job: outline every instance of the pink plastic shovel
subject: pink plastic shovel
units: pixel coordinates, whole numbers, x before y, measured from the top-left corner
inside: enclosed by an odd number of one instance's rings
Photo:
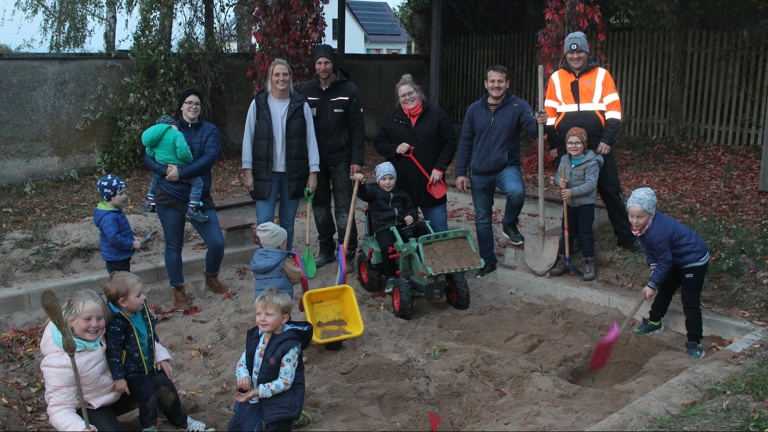
[[[606,365],[610,359],[614,346],[623,330],[625,330],[627,326],[645,299],[645,294],[641,292],[641,296],[623,323],[620,328],[615,322],[613,322],[609,331],[598,343],[594,351],[590,362],[589,369],[590,372],[595,372]]]

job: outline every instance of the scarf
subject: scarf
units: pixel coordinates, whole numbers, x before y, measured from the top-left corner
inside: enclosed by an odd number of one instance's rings
[[[423,105],[421,99],[419,99],[416,105],[410,108],[402,106],[403,111],[407,115],[413,126],[414,126],[418,118],[422,112]]]
[[[100,343],[100,338],[94,341],[86,341],[76,337],[74,337],[76,344],[76,351],[93,351],[99,349]],[[56,326],[52,324],[51,333],[51,337],[55,345],[63,350],[63,338],[62,334]]]
[[[648,230],[650,226],[651,226],[654,219],[652,216],[648,223],[645,227],[639,230],[637,230],[633,227],[631,227],[631,230],[633,234],[637,237],[644,235]]]

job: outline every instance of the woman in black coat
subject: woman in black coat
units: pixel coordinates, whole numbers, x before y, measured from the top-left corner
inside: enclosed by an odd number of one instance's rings
[[[429,220],[434,232],[447,231],[447,197],[435,198],[427,191],[427,183],[436,183],[443,179],[445,171],[452,161],[456,150],[456,134],[452,123],[443,109],[426,101],[419,85],[414,83],[410,75],[403,75],[395,88],[399,106],[386,116],[373,142],[377,151],[395,166],[398,176],[398,187],[408,193],[421,211],[425,220]],[[403,155],[411,150],[414,156],[431,177],[426,178],[409,157]]]

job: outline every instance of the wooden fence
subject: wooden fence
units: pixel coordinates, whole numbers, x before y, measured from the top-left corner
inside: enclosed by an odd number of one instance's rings
[[[658,137],[671,135],[671,126],[679,127],[683,138],[702,142],[740,145],[759,145],[763,143],[768,115],[768,42],[765,38],[754,39],[741,32],[721,32],[692,30],[683,36],[681,46],[674,46],[678,36],[675,32],[610,32],[604,46],[606,68],[610,70],[617,84],[623,107],[623,131],[629,135]],[[500,36],[445,36],[442,54],[441,104],[455,123],[461,124],[466,108],[483,94],[483,71],[492,64],[502,64],[509,68],[511,87],[515,93],[536,108],[536,41],[534,35],[504,35]]]

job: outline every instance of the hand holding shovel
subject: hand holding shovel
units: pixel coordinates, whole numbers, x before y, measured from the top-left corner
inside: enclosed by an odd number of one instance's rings
[[[443,179],[433,183],[431,177],[422,166],[415,158],[412,151],[413,147],[409,147],[409,149],[402,156],[408,157],[412,160],[417,167],[428,180],[427,186],[427,190],[434,198],[439,199],[446,195],[447,189],[446,185]]]
[[[85,424],[85,430],[91,430],[78,369],[74,356],[76,351],[76,343],[67,325],[63,315],[61,305],[55,294],[50,290],[45,290],[41,297],[41,303],[46,314],[62,335],[62,347],[69,357],[72,365],[80,408]]]

